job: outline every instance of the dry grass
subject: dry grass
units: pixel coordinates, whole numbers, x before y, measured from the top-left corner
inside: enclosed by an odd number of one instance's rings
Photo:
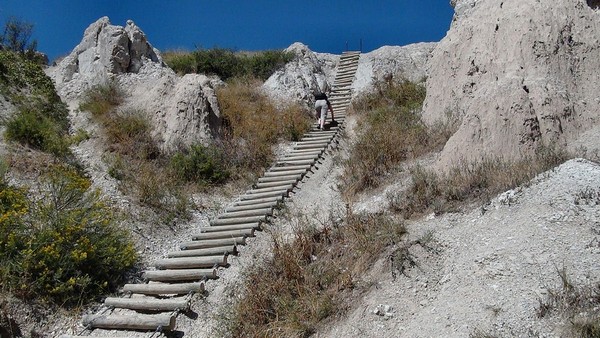
[[[549,289],[547,299],[541,300],[537,312],[538,318],[543,318],[553,313],[558,313],[568,321],[568,326],[569,336],[588,338],[595,338],[600,337],[600,284],[589,286],[577,286],[573,284],[568,275],[565,266],[561,269],[557,269],[561,282],[561,288],[557,290],[553,289]]]
[[[549,147],[540,147],[533,156],[517,161],[506,161],[501,158],[490,158],[474,163],[463,163],[442,174],[417,166],[411,169],[412,185],[408,191],[397,196],[393,196],[392,206],[396,211],[401,213],[406,217],[419,216],[431,212],[440,213],[454,210],[466,202],[484,202],[501,192],[520,185],[530,180],[535,176],[560,164],[573,156],[560,149]]]
[[[230,334],[235,337],[307,337],[315,332],[320,322],[333,315],[343,313],[349,305],[343,301],[345,295],[352,290],[357,290],[362,275],[379,256],[387,246],[399,243],[405,233],[404,225],[382,215],[349,215],[342,225],[326,224],[321,230],[305,224],[296,231],[292,241],[275,236],[273,240],[273,258],[260,264],[248,273],[245,283],[244,295],[235,305],[233,315],[228,319]]]
[[[420,84],[416,84],[406,81],[400,83],[390,82],[377,85],[375,92],[364,95],[353,103],[354,110],[360,115],[358,126],[359,133],[349,157],[345,164],[343,179],[344,195],[350,199],[359,192],[377,187],[389,173],[393,171],[404,161],[416,158],[424,154],[440,149],[452,133],[452,127],[450,123],[428,127],[421,121],[421,106],[425,96],[425,88]]]
[[[310,123],[309,115],[297,105],[292,105],[279,110],[258,88],[260,84],[259,80],[237,79],[217,91],[217,95],[224,120],[225,134],[222,147],[230,161],[229,166],[236,171],[253,171],[258,172],[271,164],[274,158],[272,148],[280,139],[291,140],[297,139],[308,130]]]

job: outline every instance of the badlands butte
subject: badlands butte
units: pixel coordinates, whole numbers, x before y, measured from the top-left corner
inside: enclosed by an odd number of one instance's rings
[[[329,222],[343,226],[351,215],[389,216],[407,229],[402,241],[386,244],[348,284],[340,286],[344,297],[339,308],[306,331],[275,328],[263,336],[365,337],[600,337],[600,0],[452,0],[455,14],[446,36],[440,42],[426,42],[403,46],[386,46],[360,55],[351,89],[351,104],[338,141],[327,150],[311,173],[301,181],[267,226],[239,250],[239,255],[228,257],[229,268],[218,268],[219,279],[207,281],[205,294],[192,296],[190,312],[178,316],[174,333],[108,330],[85,331],[80,318],[105,311],[100,303],[55,311],[44,305],[23,304],[15,300],[4,302],[0,324],[2,336],[57,337],[82,334],[100,337],[215,337],[233,335],[227,328],[236,304],[248,290],[243,285],[253,268],[273,258],[273,237],[290,239],[303,223],[325,228]],[[193,235],[246,190],[253,181],[195,192],[192,198],[197,207],[188,219],[166,224],[147,220],[148,210],[119,186],[106,159],[111,149],[97,121],[81,105],[90,89],[112,81],[125,92],[119,110],[145,112],[159,149],[166,152],[196,144],[210,144],[223,137],[224,110],[216,92],[232,84],[212,74],[176,74],[144,33],[132,20],[119,27],[105,17],[91,24],[70,54],[45,70],[69,111],[70,130],[85,130],[90,136],[70,149],[95,187],[117,209],[130,216],[123,227],[132,233],[142,270]],[[362,190],[348,198],[344,185],[355,145],[367,128],[364,97],[374,97],[388,84],[407,80],[425,87],[424,102],[415,111],[424,129],[448,128],[446,140],[433,151],[406,158],[385,171],[375,188]],[[447,208],[437,208],[440,198],[425,194],[431,201],[409,215],[397,211],[403,208],[402,198],[413,193],[418,170],[430,170],[441,177],[459,171],[473,175],[480,163],[520,163],[533,161],[540,151],[565,154],[562,162],[530,179],[487,197],[470,199]],[[316,90],[333,87],[341,56],[315,52],[299,41],[285,49],[294,57],[257,86],[280,108],[293,103],[311,112]],[[18,174],[10,167],[9,176],[15,184],[30,182],[37,169]],[[517,174],[514,166],[487,180],[508,180]],[[7,98],[0,100],[3,116],[16,109]],[[293,147],[293,143],[283,142],[274,147],[279,156]],[[403,133],[390,127],[380,132],[390,139]],[[12,145],[2,140],[2,156],[10,154]],[[140,280],[139,274],[131,272],[129,281]],[[433,186],[436,179],[430,177],[423,185]],[[246,330],[243,335],[250,337],[259,335]],[[314,255],[309,259],[317,263],[322,257]]]

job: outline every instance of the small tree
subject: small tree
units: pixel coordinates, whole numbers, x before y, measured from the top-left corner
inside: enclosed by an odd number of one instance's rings
[[[14,17],[9,17],[5,24],[3,33],[0,36],[0,42],[6,49],[21,53],[28,52],[34,52],[37,47],[37,40],[30,41],[33,31],[33,24],[20,20]]]

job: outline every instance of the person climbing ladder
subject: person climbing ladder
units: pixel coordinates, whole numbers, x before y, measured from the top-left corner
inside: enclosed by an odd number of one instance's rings
[[[332,120],[331,123],[334,124],[335,122],[333,109],[328,99],[327,95],[323,92],[315,93],[315,114],[318,121],[318,128],[322,130],[324,129],[325,120],[327,117],[327,110],[329,109],[331,112],[331,116]]]

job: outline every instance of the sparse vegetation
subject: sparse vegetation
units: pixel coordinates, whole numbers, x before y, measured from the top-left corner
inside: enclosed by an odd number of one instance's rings
[[[68,131],[69,123],[67,118],[68,110],[57,94],[50,78],[46,76],[40,65],[28,59],[19,53],[11,51],[0,51],[0,93],[4,96],[17,108],[17,112],[2,122],[6,125],[5,137],[10,140],[62,157],[69,155],[69,144]]]
[[[425,96],[425,90],[424,85],[403,81],[398,83],[394,82],[379,83],[374,92],[364,95],[353,103],[354,110],[361,114],[357,129],[360,131],[349,158],[346,162],[342,185],[347,196],[351,196],[366,189],[378,186],[382,179],[402,162],[422,155],[433,150],[441,148],[449,136],[452,125],[442,125],[429,128],[422,123],[420,115],[420,109]]]
[[[557,269],[561,282],[561,288],[557,290],[553,289],[549,289],[547,299],[541,300],[538,309],[538,317],[542,318],[554,312],[558,313],[566,319],[570,325],[568,329],[573,337],[593,338],[600,337],[600,284],[589,286],[577,286],[570,280],[565,267],[561,269]]]
[[[178,217],[187,217],[188,197],[181,182],[177,179],[167,154],[162,153],[151,135],[151,126],[143,111],[129,110],[118,110],[119,106],[125,98],[124,93],[116,82],[110,82],[92,88],[86,93],[80,109],[90,111],[97,120],[103,127],[110,153],[104,157],[110,166],[108,172],[110,176],[121,181],[123,190],[134,194],[141,203],[155,209],[164,221],[169,221]]]
[[[225,130],[223,149],[225,156],[228,160],[227,165],[231,172],[258,171],[271,164],[273,157],[272,147],[281,137],[290,140],[294,140],[307,131],[310,125],[309,115],[298,106],[294,105],[278,109],[258,88],[257,80],[244,80],[238,79],[217,91],[217,95],[224,120]]]
[[[561,149],[549,147],[539,147],[534,156],[515,161],[506,161],[500,158],[488,158],[475,163],[464,163],[451,169],[446,173],[439,173],[417,166],[411,169],[412,185],[406,193],[396,197],[395,208],[406,217],[423,214],[429,212],[441,213],[456,209],[461,203],[475,201],[484,202],[501,192],[529,181],[536,175],[552,168],[567,160],[571,156]]]
[[[332,315],[343,312],[348,305],[343,302],[345,292],[358,288],[362,274],[387,246],[400,243],[405,232],[404,225],[382,215],[349,215],[343,224],[327,223],[321,230],[307,224],[298,227],[291,241],[275,236],[273,243],[273,258],[257,266],[249,273],[245,281],[244,296],[237,303],[231,316],[229,329],[232,336],[239,337],[251,336],[256,337],[306,337],[315,332],[320,321]]]
[[[180,74],[197,73],[219,76],[224,81],[234,78],[240,78],[244,77],[255,78],[265,80],[272,75],[275,71],[279,69],[294,58],[294,54],[278,50],[271,50],[252,53],[248,53],[236,52],[230,49],[220,48],[214,48],[212,49],[199,49],[193,52],[177,51],[166,52],[163,55],[165,62],[176,72]]]
[[[136,261],[136,253],[126,233],[117,227],[117,220],[113,212],[100,198],[98,192],[90,189],[90,181],[72,168],[60,165],[51,168],[46,175],[44,189],[39,199],[31,200],[24,189],[11,186],[3,179],[0,185],[0,279],[3,290],[25,299],[33,298],[44,299],[60,305],[70,306],[88,302],[98,296],[114,289],[123,279],[124,273],[130,269]]]

